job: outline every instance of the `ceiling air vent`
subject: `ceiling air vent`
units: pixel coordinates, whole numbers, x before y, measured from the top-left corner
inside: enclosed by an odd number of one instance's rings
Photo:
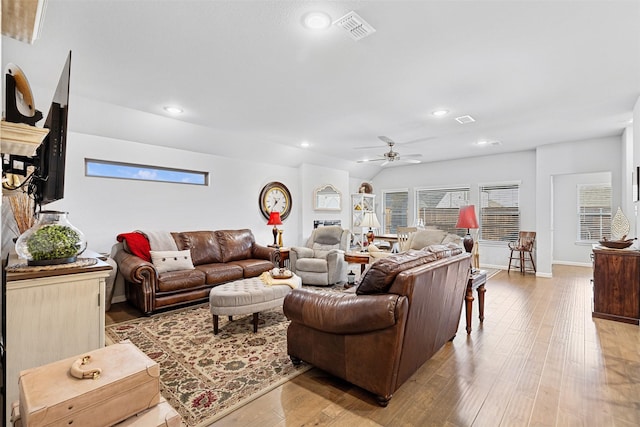
[[[475,119],[472,117],[468,115],[464,115],[466,116],[462,116],[455,118],[455,120],[462,124],[470,123],[475,122]]]
[[[349,34],[355,41],[360,40],[377,31],[372,26],[361,18],[358,14],[352,11],[335,21],[334,25],[342,28],[349,33]]]

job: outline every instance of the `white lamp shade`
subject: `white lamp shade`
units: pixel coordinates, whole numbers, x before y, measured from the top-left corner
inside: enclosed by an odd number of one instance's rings
[[[360,225],[363,227],[375,228],[379,228],[380,224],[374,212],[365,212],[363,219]]]

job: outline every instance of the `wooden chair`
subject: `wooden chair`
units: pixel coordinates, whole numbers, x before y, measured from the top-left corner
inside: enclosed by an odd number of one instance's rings
[[[526,231],[520,231],[518,239],[516,242],[511,242],[507,245],[511,251],[509,262],[508,272],[509,274],[513,259],[520,261],[518,266],[522,275],[527,271],[526,262],[531,262],[531,267],[534,273],[536,272],[536,266],[532,254],[536,236],[536,232]],[[514,252],[518,252],[516,256],[514,256]],[[528,254],[528,258],[527,260],[526,254]]]
[[[397,233],[398,251],[401,252],[405,251],[407,249],[406,247],[410,234],[417,231],[417,227],[397,227],[396,230]]]

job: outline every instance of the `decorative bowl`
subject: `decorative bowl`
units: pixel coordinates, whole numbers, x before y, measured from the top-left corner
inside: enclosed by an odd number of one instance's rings
[[[600,245],[601,245],[608,248],[620,249],[624,249],[632,245],[635,239],[631,239],[627,240],[621,240],[615,241],[603,240],[599,241]]]

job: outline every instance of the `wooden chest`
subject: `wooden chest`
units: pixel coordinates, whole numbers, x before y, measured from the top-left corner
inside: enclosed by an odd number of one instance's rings
[[[179,427],[183,426],[181,417],[173,407],[163,398],[161,398],[159,404],[129,418],[116,425],[115,427]]]
[[[159,383],[159,365],[128,341],[113,345],[21,372],[19,381],[20,397],[20,414],[23,427],[58,426],[79,426],[96,427],[114,424],[158,404],[160,400]],[[85,365],[86,369],[100,368],[101,372],[97,379],[78,379],[71,375],[70,367],[84,356],[90,356],[89,362]]]

